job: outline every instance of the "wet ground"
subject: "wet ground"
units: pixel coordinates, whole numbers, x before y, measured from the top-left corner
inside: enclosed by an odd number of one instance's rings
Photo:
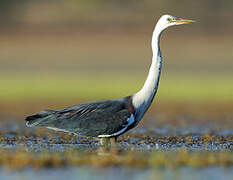
[[[124,149],[147,150],[178,150],[182,148],[189,150],[195,150],[202,151],[206,150],[213,151],[230,151],[233,147],[233,129],[218,130],[200,126],[196,126],[184,128],[173,128],[167,125],[159,128],[154,127],[152,128],[139,128],[132,130],[128,133],[119,137],[116,147]],[[38,151],[61,152],[66,151],[67,148],[79,149],[83,150],[88,149],[97,149],[101,145],[97,139],[80,137],[74,135],[61,132],[57,132],[43,128],[27,128],[23,125],[3,125],[0,129],[0,147],[3,149],[13,149],[24,148],[30,151]]]
[[[193,179],[223,179],[233,179],[233,155],[232,151],[233,145],[232,129],[217,130],[209,127],[195,126],[184,128],[174,128],[167,125],[163,127],[155,128],[144,128],[140,127],[119,138],[119,142],[112,147],[102,147],[96,139],[77,137],[73,135],[60,132],[56,132],[44,129],[25,128],[23,124],[5,125],[0,126],[0,149],[1,155],[0,160],[1,168],[0,179],[42,179],[46,178],[53,179],[62,179],[66,178],[73,179],[109,179],[113,180],[118,179]]]
[[[233,131],[231,106],[226,106],[216,110],[213,108],[192,107],[188,109],[183,106],[178,106],[170,107],[161,105],[158,113],[150,112],[139,126],[126,134],[119,137],[117,145],[102,147],[97,139],[78,137],[74,135],[60,132],[56,132],[42,128],[29,128],[25,127],[24,121],[17,118],[17,116],[13,117],[8,120],[4,117],[0,124],[0,163],[1,167],[0,172],[0,179],[43,179],[48,178],[57,180],[66,178],[73,179],[109,179],[113,180],[117,179],[233,179]]]

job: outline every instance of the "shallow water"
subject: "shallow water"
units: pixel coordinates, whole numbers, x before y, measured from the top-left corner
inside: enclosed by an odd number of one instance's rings
[[[35,128],[27,128],[23,125],[17,124],[5,124],[0,127],[0,151],[6,158],[0,157],[1,168],[0,173],[0,179],[9,180],[26,179],[52,179],[57,180],[66,178],[71,179],[91,180],[92,179],[102,180],[106,179],[115,180],[124,179],[128,180],[133,179],[225,179],[233,179],[233,130],[230,128],[218,129],[211,126],[204,126],[176,127],[168,126],[137,128],[120,137],[117,146],[117,150],[102,149],[98,140],[90,138],[84,138],[44,129]],[[74,158],[76,162],[70,162],[69,158]],[[190,158],[190,160],[184,160],[183,153],[185,158]],[[105,163],[97,162],[103,159]],[[66,155],[67,152],[72,154],[69,156]],[[175,160],[173,156],[179,156]],[[113,159],[108,162],[108,158]],[[151,162],[150,158],[155,158]],[[15,155],[16,151],[19,154]],[[27,161],[33,161],[32,163]]]
[[[80,167],[68,167],[70,168],[54,169],[53,168],[47,169],[41,169],[36,171],[30,168],[20,171],[1,171],[0,175],[0,179],[9,180],[40,180],[42,179],[59,180],[67,179],[72,180],[94,180],[92,179],[99,180],[117,180],[122,179],[127,180],[136,179],[134,180],[145,179],[151,180],[154,179],[163,179],[192,180],[197,179],[210,180],[208,179],[215,180],[222,180],[220,179],[228,180],[233,179],[233,167],[224,168],[222,167],[214,167],[196,168],[184,167],[172,169],[173,168],[148,168],[144,169],[132,168],[112,167],[108,168]]]
[[[126,150],[129,149],[146,150],[144,151],[153,150],[176,150],[182,148],[189,150],[196,150],[200,151],[204,150],[215,151],[228,151],[233,149],[233,129],[225,129],[219,130],[209,127],[197,126],[193,126],[185,128],[181,127],[173,128],[169,126],[165,126],[158,128],[137,128],[132,130],[128,133],[119,137],[117,145]],[[9,125],[0,127],[0,148],[9,149],[25,148],[28,151],[36,151],[63,152],[68,149],[79,150],[83,150],[92,148],[96,150],[100,145],[99,141],[95,139],[89,138],[78,137],[74,135],[45,129],[46,128],[25,128],[25,126],[15,124],[12,126]]]

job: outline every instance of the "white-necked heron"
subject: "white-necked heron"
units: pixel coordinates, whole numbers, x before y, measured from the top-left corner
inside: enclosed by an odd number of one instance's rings
[[[135,94],[120,99],[90,102],[73,106],[59,110],[45,110],[39,113],[26,117],[27,125],[29,127],[40,126],[55,130],[74,133],[81,136],[87,136],[101,138],[101,139],[112,138],[116,139],[120,135],[135,127],[140,121],[151,104],[154,97],[157,91],[158,87],[162,64],[162,57],[160,49],[160,38],[162,31],[171,26],[183,24],[188,24],[195,21],[175,17],[170,15],[163,15],[158,21],[155,27],[152,38],[152,51],[153,53],[152,62],[149,73],[144,85],[140,91]]]

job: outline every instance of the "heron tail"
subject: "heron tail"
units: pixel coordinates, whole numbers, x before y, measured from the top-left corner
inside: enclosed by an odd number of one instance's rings
[[[57,112],[53,110],[45,110],[39,113],[35,114],[33,114],[31,115],[26,117],[25,120],[27,121],[26,124],[28,127],[41,126],[47,126],[49,122],[49,120],[54,120],[56,117],[55,113]]]

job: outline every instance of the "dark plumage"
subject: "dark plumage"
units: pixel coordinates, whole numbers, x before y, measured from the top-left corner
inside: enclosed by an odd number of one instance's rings
[[[101,101],[86,103],[74,106],[60,110],[46,110],[36,114],[26,117],[27,125],[28,127],[38,126],[47,127],[53,129],[55,128],[59,130],[64,131],[75,133],[79,135],[86,136],[97,137],[100,135],[111,135],[120,131],[128,125],[128,119],[134,111],[132,104],[131,97],[127,97],[121,99],[113,100]],[[117,136],[123,133],[117,134]]]

